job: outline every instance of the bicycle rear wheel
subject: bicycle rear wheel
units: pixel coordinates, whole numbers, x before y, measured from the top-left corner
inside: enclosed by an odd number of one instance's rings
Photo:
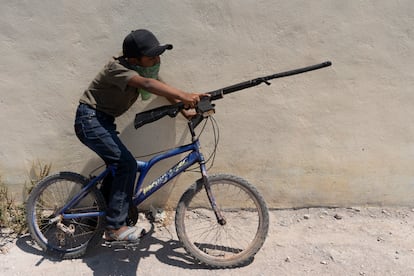
[[[227,175],[215,175],[208,178],[214,198],[226,222],[223,226],[219,224],[210,203],[202,181],[195,182],[182,196],[177,207],[175,221],[177,234],[186,251],[197,260],[210,266],[220,268],[241,266],[251,261],[254,256],[262,246],[267,236],[269,224],[269,216],[267,207],[264,200],[255,187],[245,180],[235,176]]]
[[[70,172],[62,172],[48,177],[41,181],[32,191],[28,199],[26,207],[28,228],[32,237],[41,248],[48,253],[67,259],[80,257],[85,253],[88,248],[97,244],[102,238],[104,227],[104,217],[99,216],[93,217],[85,217],[73,219],[61,219],[51,220],[60,216],[57,212],[67,203],[88,183],[87,179],[78,174]],[[66,213],[80,213],[93,212],[105,210],[106,206],[102,195],[94,186],[86,196],[79,201],[72,209],[66,211]]]

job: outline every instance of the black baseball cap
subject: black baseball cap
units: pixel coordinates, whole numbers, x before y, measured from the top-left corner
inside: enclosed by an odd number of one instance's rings
[[[143,29],[132,31],[132,32],[126,36],[123,42],[123,56],[132,58],[133,57],[137,58],[143,56],[154,57],[162,54],[166,50],[171,50],[174,46],[170,44],[160,45],[158,40],[153,33],[147,30]]]

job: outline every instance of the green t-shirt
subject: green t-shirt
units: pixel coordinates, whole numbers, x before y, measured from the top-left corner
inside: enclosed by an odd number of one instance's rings
[[[139,75],[136,71],[129,69],[121,64],[118,60],[112,58],[98,74],[80,98],[80,103],[84,103],[98,110],[115,117],[119,116],[126,112],[137,99],[139,95],[138,89],[127,85],[129,81],[132,77]]]

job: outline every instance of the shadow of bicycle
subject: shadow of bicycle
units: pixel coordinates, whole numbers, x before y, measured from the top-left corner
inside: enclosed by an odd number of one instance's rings
[[[185,269],[210,269],[209,267],[195,263],[193,258],[185,253],[181,246],[179,241],[175,240],[162,240],[152,237],[147,237],[141,241],[140,245],[136,250],[120,248],[97,248],[93,250],[96,252],[91,252],[89,257],[85,258],[84,262],[94,271],[95,275],[135,275],[138,269],[139,264],[142,259],[154,256],[159,261],[165,264]],[[97,257],[92,257],[91,255],[95,255]]]
[[[136,275],[141,259],[154,257],[160,262],[169,265],[185,269],[196,270],[211,270],[211,267],[196,263],[193,258],[186,253],[178,240],[154,237],[152,233],[148,233],[134,249],[121,247],[106,247],[103,239],[101,244],[90,249],[81,260],[93,271],[93,275]],[[16,244],[21,250],[32,255],[36,255],[40,257],[39,261],[34,266],[41,266],[44,261],[51,262],[57,264],[61,263],[72,262],[71,260],[63,260],[60,256],[47,254],[38,247],[28,234],[17,239]]]

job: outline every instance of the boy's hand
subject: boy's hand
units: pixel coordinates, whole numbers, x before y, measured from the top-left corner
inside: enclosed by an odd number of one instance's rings
[[[193,108],[191,109],[187,109],[187,110],[185,109],[181,110],[182,115],[187,119],[189,120],[190,119],[193,117],[197,114],[195,109]]]
[[[192,93],[183,93],[185,94],[183,98],[181,100],[185,105],[185,106],[190,108],[194,108],[198,102],[199,102],[201,97],[210,97],[210,95],[208,94],[202,93],[204,94]]]

